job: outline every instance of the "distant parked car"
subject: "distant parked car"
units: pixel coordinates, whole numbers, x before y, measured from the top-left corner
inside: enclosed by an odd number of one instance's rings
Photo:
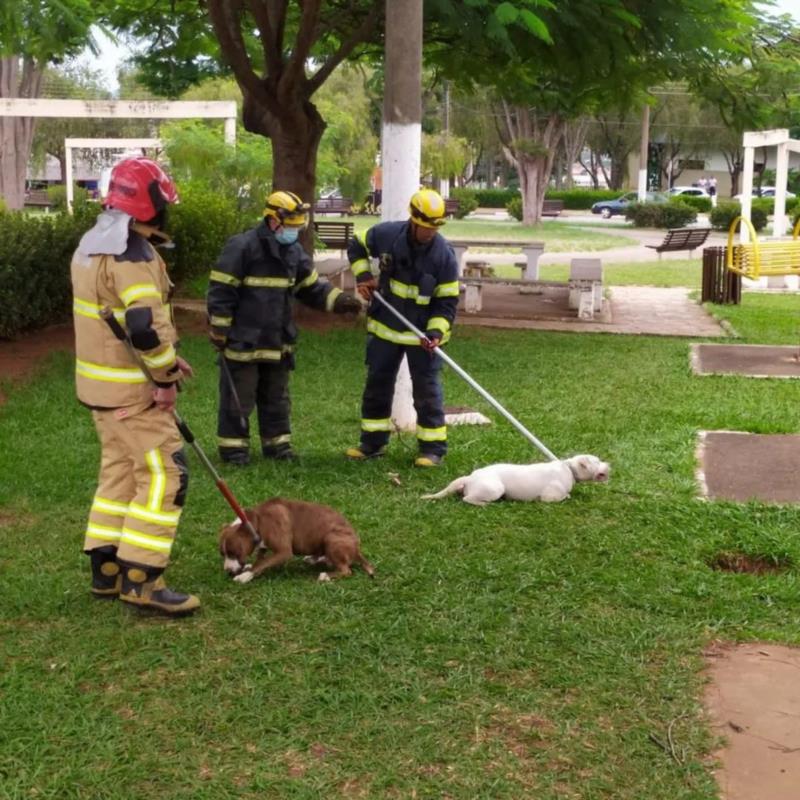
[[[638,201],[638,192],[629,192],[613,200],[605,200],[594,203],[591,208],[592,214],[599,214],[606,219],[616,215],[624,214],[627,206]],[[667,198],[664,194],[655,192],[648,192],[646,195],[646,202],[665,202]]]
[[[776,190],[775,187],[769,186],[762,186],[759,194],[755,186],[754,188],[753,195],[755,197],[770,198],[774,198],[776,194]],[[787,190],[785,196],[788,198],[793,198],[797,196],[793,193]],[[741,201],[743,194],[736,194],[733,199]]]
[[[709,193],[704,188],[692,186],[673,186],[669,191],[670,196],[684,195],[698,197],[710,197]]]

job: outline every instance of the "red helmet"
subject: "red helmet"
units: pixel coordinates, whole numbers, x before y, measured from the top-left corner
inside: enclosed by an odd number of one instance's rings
[[[178,201],[177,189],[171,179],[157,163],[145,157],[136,157],[122,160],[114,166],[111,173],[108,193],[105,202],[105,207],[117,209],[131,215],[136,221],[147,222],[156,217],[167,205]]]

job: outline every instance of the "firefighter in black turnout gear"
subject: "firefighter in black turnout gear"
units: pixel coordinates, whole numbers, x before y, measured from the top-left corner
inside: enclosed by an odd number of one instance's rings
[[[218,449],[223,461],[239,465],[249,464],[249,415],[256,406],[263,455],[268,458],[290,460],[296,457],[291,445],[290,420],[289,373],[294,367],[294,351],[297,335],[292,312],[295,297],[313,308],[341,313],[358,313],[362,308],[357,298],[343,293],[320,278],[298,240],[299,233],[306,225],[309,206],[291,191],[275,191],[267,199],[263,222],[254,228],[229,239],[211,273],[207,299],[211,342],[220,353],[220,398],[218,416]]]
[[[391,409],[396,377],[403,355],[407,356],[413,387],[413,400],[417,415],[417,434],[419,454],[414,464],[421,467],[439,466],[446,452],[447,439],[440,374],[441,360],[432,351],[448,341],[455,316],[459,295],[457,262],[453,250],[437,230],[445,223],[445,204],[438,192],[423,188],[412,196],[409,207],[410,219],[405,222],[383,222],[369,229],[364,237],[355,236],[349,245],[348,254],[359,294],[366,300],[372,300],[368,310],[367,379],[362,401],[361,438],[359,446],[347,449],[348,458],[359,460],[382,455],[392,430]],[[419,339],[371,295],[375,289],[406,318],[426,333],[427,338]],[[377,279],[372,272],[370,258],[378,259],[379,273]]]

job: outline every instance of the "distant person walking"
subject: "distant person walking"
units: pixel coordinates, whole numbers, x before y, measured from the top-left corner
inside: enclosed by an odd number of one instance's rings
[[[717,179],[712,176],[708,181],[707,191],[711,198],[712,206],[716,207],[717,201]]]

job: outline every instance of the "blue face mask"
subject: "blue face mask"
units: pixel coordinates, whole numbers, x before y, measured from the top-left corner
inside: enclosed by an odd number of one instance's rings
[[[298,239],[299,233],[299,228],[290,228],[284,227],[282,231],[275,233],[275,238],[280,244],[287,245],[295,243]]]

